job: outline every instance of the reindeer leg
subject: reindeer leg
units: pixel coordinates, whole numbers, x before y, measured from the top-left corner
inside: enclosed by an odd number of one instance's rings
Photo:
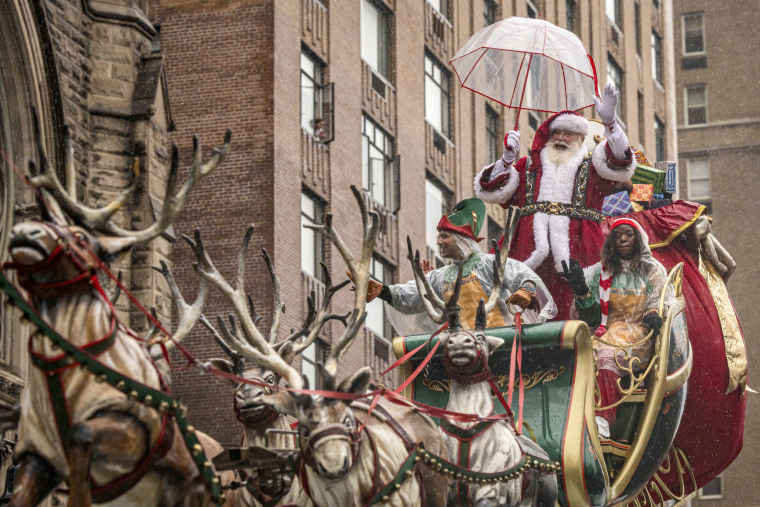
[[[20,457],[20,464],[14,485],[14,493],[9,504],[10,507],[21,507],[34,506],[40,503],[60,482],[60,477],[52,466],[40,456],[30,453],[26,453]]]
[[[70,487],[69,506],[80,506],[89,507],[91,503],[91,485],[90,474],[91,464],[106,461],[123,469],[125,474],[137,466],[148,450],[148,435],[143,425],[130,415],[116,412],[104,412],[89,420],[72,426],[69,437],[68,458],[70,473],[69,483]]]

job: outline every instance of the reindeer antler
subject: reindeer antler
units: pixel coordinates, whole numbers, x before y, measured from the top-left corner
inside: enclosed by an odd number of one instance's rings
[[[228,283],[213,264],[203,245],[199,229],[195,230],[194,252],[199,261],[194,267],[200,276],[219,289],[232,306],[234,313],[238,318],[241,326],[242,334],[230,333],[225,336],[237,352],[256,365],[262,366],[285,378],[291,387],[295,389],[302,389],[303,382],[298,371],[285,361],[276,351],[268,339],[264,337],[257,327],[248,305],[244,285],[245,258],[254,228],[252,224],[247,229],[238,253],[237,264],[237,274],[234,287]]]
[[[193,139],[194,151],[193,162],[187,179],[181,189],[175,193],[178,177],[178,149],[173,145],[169,175],[167,179],[162,209],[158,220],[142,231],[132,231],[121,228],[110,219],[131,197],[137,185],[139,170],[138,160],[134,158],[132,182],[109,204],[101,208],[89,208],[77,202],[75,192],[73,152],[70,134],[67,127],[64,131],[65,155],[64,170],[67,181],[65,189],[52,170],[42,140],[42,134],[37,115],[33,112],[34,131],[41,171],[37,175],[34,166],[30,164],[31,182],[35,187],[46,191],[60,208],[64,212],[74,221],[88,230],[101,232],[113,236],[133,238],[135,246],[143,245],[163,233],[172,223],[177,215],[184,206],[189,193],[198,181],[211,172],[221,163],[229,152],[231,130],[226,130],[224,138],[224,143],[221,149],[215,148],[208,162],[203,165],[200,141],[196,135]]]
[[[331,212],[326,215],[324,225],[308,225],[307,227],[321,231],[323,235],[333,243],[346,263],[351,273],[355,288],[354,309],[342,334],[333,344],[330,354],[321,370],[328,384],[333,383],[337,375],[337,369],[340,358],[354,340],[366,317],[366,297],[369,281],[369,268],[373,253],[379,220],[376,211],[369,211],[360,191],[352,184],[351,189],[359,206],[362,218],[362,251],[360,260],[356,262],[338,233],[333,227]]]
[[[412,245],[410,237],[407,236],[408,253],[407,258],[411,264],[417,289],[427,313],[433,322],[438,324],[442,324],[446,318],[445,303],[437,295],[432,288],[423,271],[421,266],[419,249],[415,251],[414,256],[412,253]]]
[[[503,248],[500,248],[496,240],[492,240],[492,244],[495,254],[493,264],[493,286],[491,294],[485,306],[486,314],[490,313],[500,300],[501,284],[504,276],[504,272],[512,239],[517,222],[520,215],[520,209],[515,206],[510,206],[508,210],[504,231]]]

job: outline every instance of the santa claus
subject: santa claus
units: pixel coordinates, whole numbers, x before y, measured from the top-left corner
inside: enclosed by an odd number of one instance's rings
[[[568,319],[574,296],[566,281],[558,275],[563,271],[562,263],[571,257],[578,260],[583,268],[600,261],[600,246],[605,238],[599,225],[603,219],[601,209],[604,197],[614,192],[621,182],[631,179],[635,168],[627,137],[614,118],[619,93],[608,82],[600,99],[594,98],[597,113],[604,124],[604,140],[596,146],[590,156],[583,142],[589,130],[588,120],[573,111],[563,111],[552,116],[540,126],[535,136],[530,155],[514,162],[519,149],[519,132],[511,131],[505,136],[503,158],[481,170],[474,182],[475,194],[486,202],[499,204],[503,207],[514,205],[521,207],[521,214],[510,250],[510,257],[522,261],[539,275],[546,284],[558,307],[557,319]]]

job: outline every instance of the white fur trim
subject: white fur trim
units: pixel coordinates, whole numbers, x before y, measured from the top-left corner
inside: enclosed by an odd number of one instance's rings
[[[533,228],[535,248],[529,258],[524,261],[527,266],[534,270],[547,258],[550,252],[549,239],[548,215],[544,213],[537,213],[533,215]]]
[[[549,242],[556,272],[563,272],[562,261],[569,262],[570,255],[569,240],[569,230],[570,218],[566,216],[556,215],[551,215],[549,218]]]
[[[588,125],[588,121],[583,117],[579,115],[571,113],[566,113],[557,117],[550,125],[550,130],[567,130],[573,132],[582,134],[584,136],[588,135],[589,126]]]
[[[518,187],[519,183],[519,175],[514,166],[510,166],[508,172],[508,179],[505,185],[498,189],[491,191],[487,191],[482,188],[480,184],[480,179],[484,171],[494,166],[492,164],[483,168],[476,176],[474,180],[474,190],[475,196],[488,203],[499,204],[505,203],[511,199]]]
[[[603,178],[612,181],[624,181],[629,179],[633,176],[636,165],[635,157],[633,157],[630,165],[623,170],[614,169],[609,166],[606,161],[607,157],[605,149],[607,143],[606,139],[597,145],[592,154],[592,164],[595,171]]]

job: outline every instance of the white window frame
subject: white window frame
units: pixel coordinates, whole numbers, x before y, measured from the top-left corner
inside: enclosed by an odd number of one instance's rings
[[[425,0],[432,8],[435,11],[448,21],[449,19],[451,7],[451,0]]]
[[[622,114],[625,105],[623,85],[624,84],[625,72],[609,53],[608,55],[607,64],[607,81],[612,81],[616,89],[619,93],[619,98],[616,109],[615,114],[617,120],[620,125],[624,127],[625,123]],[[618,74],[618,79],[611,79],[611,69],[614,69]]]
[[[314,134],[315,119],[318,117],[324,121],[324,112],[322,92],[324,81],[324,72],[325,66],[320,60],[302,49],[301,54],[300,93],[301,107],[300,111],[301,117],[301,127],[312,135]],[[304,80],[308,80],[313,87],[312,97],[314,102],[310,111],[305,111],[305,105],[303,102],[303,96]],[[311,75],[304,69],[303,64],[304,57],[313,65],[314,71]],[[305,122],[305,116],[308,117]]]
[[[620,0],[605,0],[605,14],[607,18],[613,23],[613,25],[619,29],[621,29],[622,19],[622,6]],[[610,17],[610,10],[612,10],[613,18]]]
[[[310,346],[303,350],[302,355],[302,373],[308,380],[310,389],[317,389],[321,388],[321,378],[318,372],[317,363],[321,361],[323,362],[326,357],[327,344],[320,339],[318,337]]]
[[[662,87],[664,74],[664,60],[662,42],[662,37],[654,30],[652,30],[650,38],[651,46],[651,53],[652,75],[653,80]],[[659,70],[658,68],[658,61],[659,62]],[[658,76],[658,69],[660,74]]]
[[[684,86],[684,96],[683,94],[684,102],[684,121],[686,125],[705,125],[708,123],[707,112],[708,101],[707,94],[707,88],[706,84],[702,83],[693,84]],[[688,100],[689,91],[698,88],[704,88],[704,103],[702,107],[704,107],[705,115],[705,121],[701,123],[691,123],[689,120],[689,108],[690,108]],[[701,106],[690,106],[692,107],[699,107]]]
[[[314,279],[321,280],[322,276],[322,271],[319,263],[325,261],[325,255],[323,237],[319,232],[306,228],[305,225],[310,224],[319,225],[323,223],[324,217],[324,203],[318,198],[306,191],[302,190],[301,195],[301,271]],[[313,234],[314,244],[310,251],[313,256],[313,273],[308,270],[308,266],[304,266],[304,256],[306,253],[304,245],[304,233]],[[304,198],[310,200],[314,205],[314,217],[308,215],[304,210],[303,202]]]
[[[391,58],[391,15],[383,6],[372,0],[361,0],[360,11],[366,9],[372,9],[376,11],[377,21],[376,31],[378,39],[374,44],[370,43],[365,44],[366,40],[361,34],[361,28],[364,24],[364,20],[360,13],[360,53],[363,61],[379,76],[390,82],[391,70],[392,65]],[[371,47],[377,52],[376,58],[378,60],[376,65],[366,59],[364,49]],[[383,66],[387,68],[378,68]]]
[[[393,200],[394,182],[393,162],[395,150],[394,139],[371,118],[367,114],[362,114],[362,185],[364,190],[377,202],[386,208],[390,208]],[[372,164],[369,156],[373,149],[379,151],[383,157],[383,172],[382,176],[383,186],[382,196],[376,195],[374,182],[377,181],[374,177]],[[382,139],[382,146],[378,145],[378,139]]]
[[[450,114],[451,112],[451,75],[447,68],[429,53],[425,52],[424,61],[425,103],[425,120],[429,124],[437,131],[448,139],[450,134],[451,124]],[[429,116],[427,90],[428,92],[428,83],[438,89],[439,93],[441,116],[440,127],[434,124],[433,119]],[[436,71],[437,70],[441,80],[436,80]],[[428,61],[431,65],[431,72],[428,72]]]
[[[681,31],[682,35],[681,39],[682,45],[682,56],[702,56],[706,54],[706,46],[705,29],[704,12],[702,11],[696,12],[686,13],[681,16]],[[686,47],[686,26],[685,22],[687,17],[699,15],[701,20],[701,28],[703,49],[700,51],[687,52]]]
[[[712,199],[711,174],[711,166],[709,158],[686,158],[687,180],[687,199],[697,201],[708,201]],[[707,181],[708,181],[710,190],[708,195],[692,195],[692,163],[697,162],[697,161],[706,163],[707,169]],[[700,178],[700,180],[704,180],[706,178]]]
[[[698,496],[700,500],[716,500],[723,499],[724,497],[723,478],[723,474],[719,474],[719,475],[710,481],[711,482],[715,480],[720,480],[720,494],[709,494],[703,495],[702,490],[700,487]]]
[[[435,252],[437,252],[437,231],[436,227],[438,223],[448,207],[448,192],[438,183],[428,176],[425,181],[425,241],[427,246]],[[432,211],[432,206],[428,207],[430,194],[437,194],[440,193],[440,198],[441,208],[431,215],[428,211]],[[432,224],[433,229],[429,230]]]
[[[384,339],[389,340],[392,338],[392,331],[390,323],[386,315],[385,306],[379,297],[366,305],[366,310],[368,314],[365,320],[365,327],[372,333]],[[370,275],[372,279],[386,285],[393,283],[393,267],[387,262],[377,256],[373,255],[369,268]],[[382,321],[380,333],[377,329],[373,329],[368,323],[373,321],[370,314],[374,314],[377,312],[375,316],[379,315]],[[378,277],[378,267],[382,271]]]

